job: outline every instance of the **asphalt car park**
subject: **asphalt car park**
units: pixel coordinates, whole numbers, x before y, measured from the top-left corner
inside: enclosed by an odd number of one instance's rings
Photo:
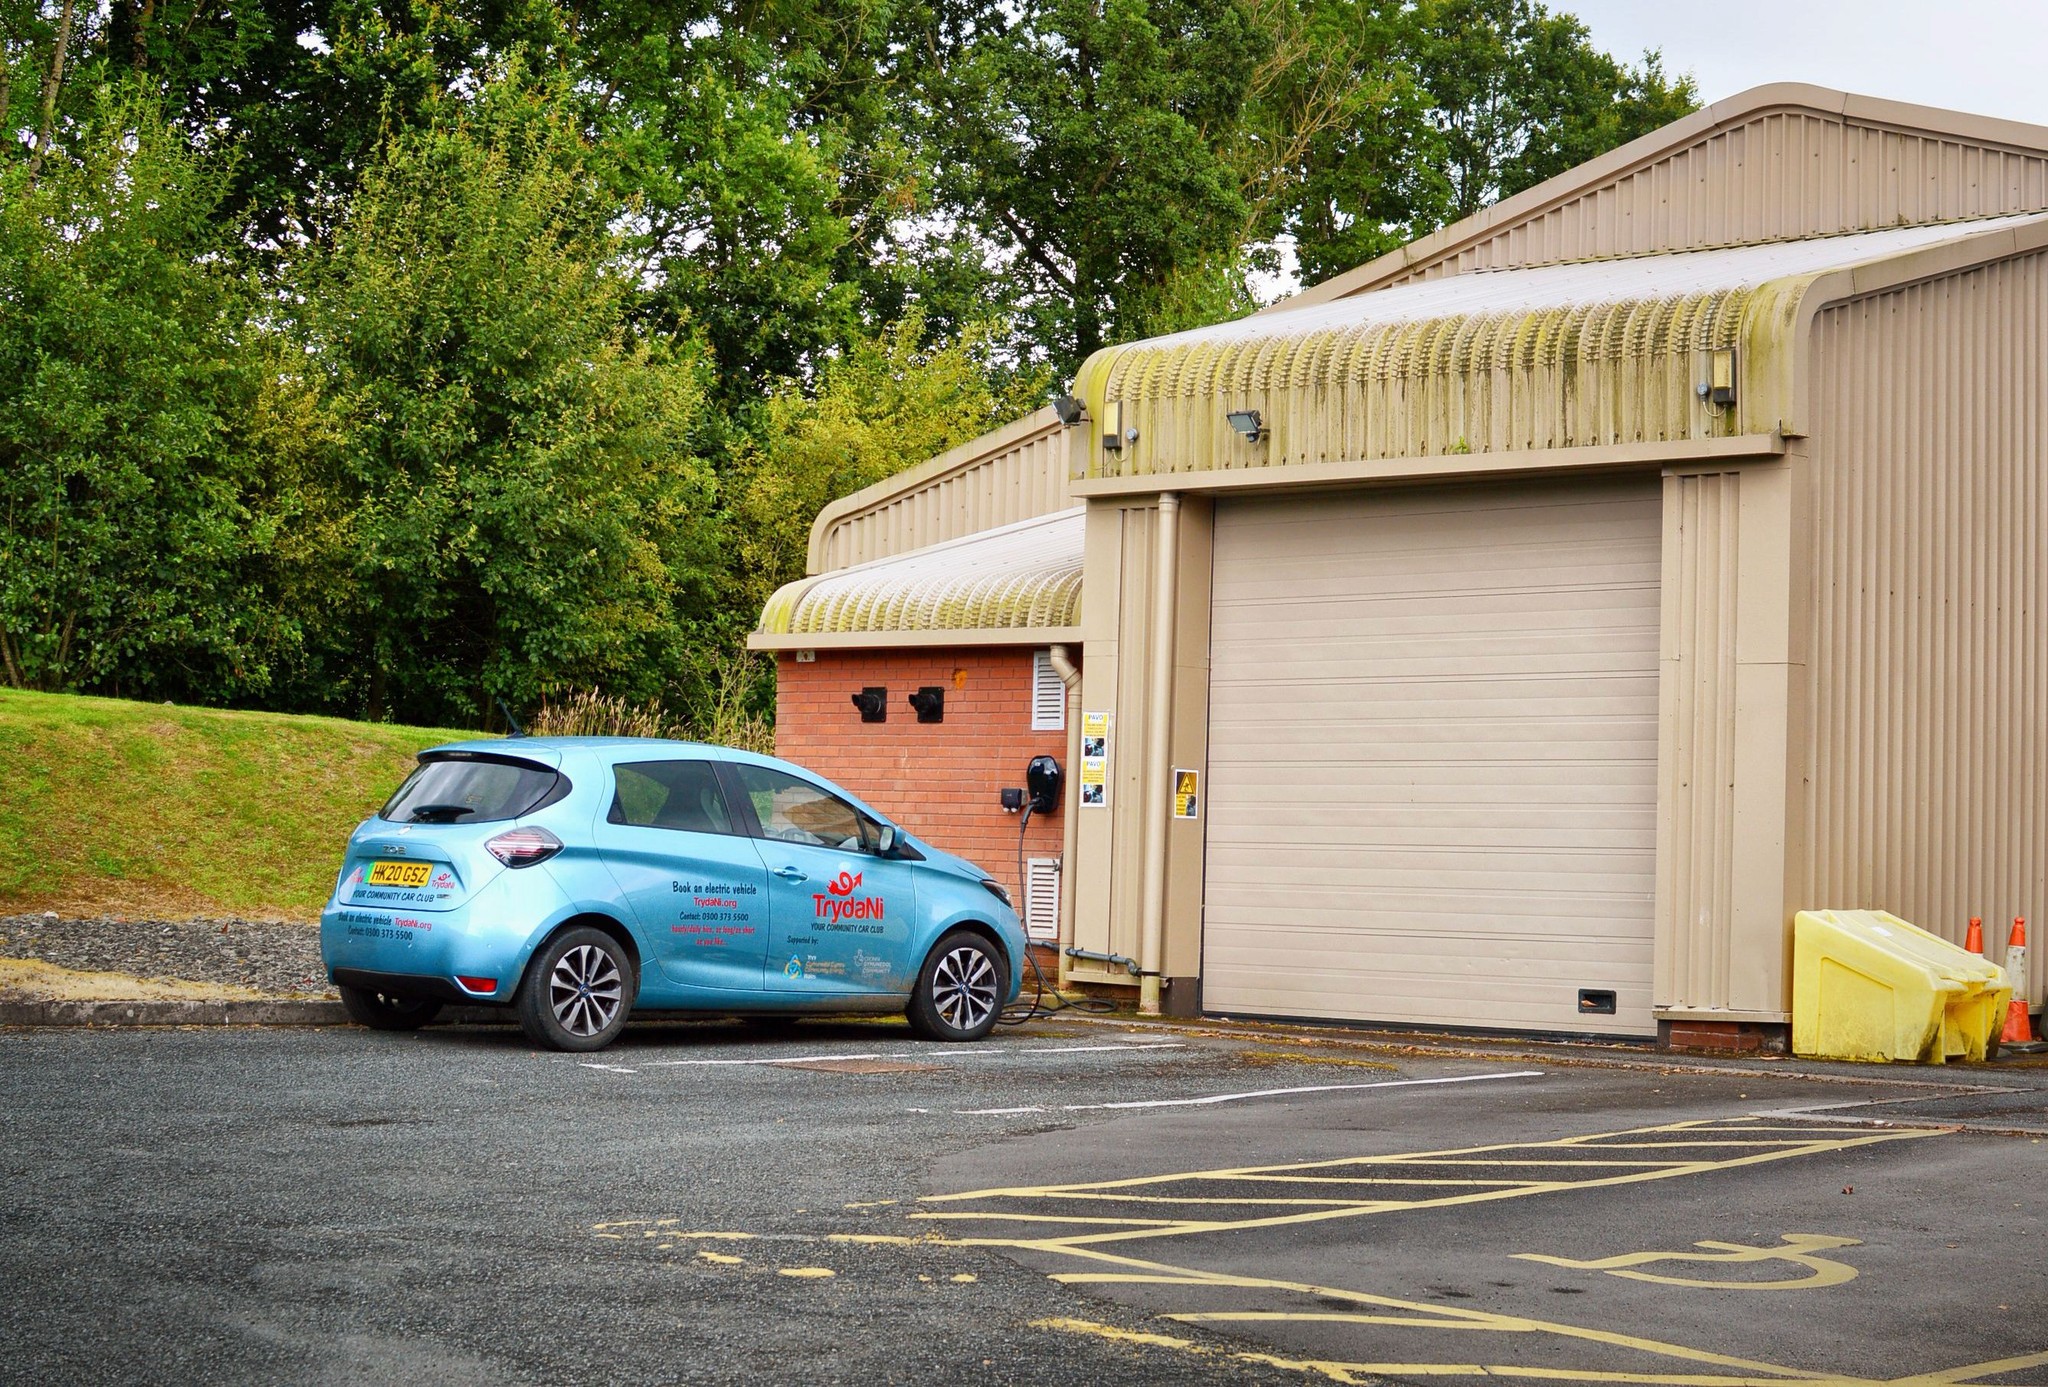
[[[0,1377],[25,1381],[1128,1382],[1223,1381],[2029,1382],[2048,1381],[2048,1287],[2040,1267],[2043,1070],[1943,1073],[1607,1061],[1596,1052],[1408,1048],[1323,1036],[1056,1018],[959,1047],[914,1041],[901,1021],[808,1022],[783,1032],[724,1022],[634,1027],[601,1055],[537,1052],[509,1025],[382,1035],[362,1030],[4,1031],[0,1041],[8,1119],[0,1145],[7,1315],[0,1323]]]

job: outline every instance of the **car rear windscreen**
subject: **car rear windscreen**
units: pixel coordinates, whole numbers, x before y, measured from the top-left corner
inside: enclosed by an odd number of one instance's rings
[[[524,761],[439,758],[422,763],[383,807],[379,817],[393,822],[470,824],[519,818],[550,800],[563,778],[554,770]]]

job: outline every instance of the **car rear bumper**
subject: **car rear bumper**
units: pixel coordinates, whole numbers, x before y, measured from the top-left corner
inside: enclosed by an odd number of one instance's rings
[[[481,994],[467,991],[451,979],[435,976],[382,972],[346,967],[330,969],[330,978],[338,985],[408,999],[431,999],[458,1003],[489,1004],[498,999],[493,994]]]
[[[466,911],[454,911],[428,918],[351,906],[331,907],[321,916],[322,959],[334,981],[399,995],[483,1002],[509,999],[519,978],[527,932],[522,929],[480,929],[469,924]],[[457,984],[457,978],[493,980],[491,990],[473,990]]]

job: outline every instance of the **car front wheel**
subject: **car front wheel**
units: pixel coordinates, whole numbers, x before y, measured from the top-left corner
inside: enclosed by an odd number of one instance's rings
[[[582,1052],[599,1050],[612,1042],[623,1028],[637,989],[633,965],[624,948],[614,938],[594,928],[578,927],[553,938],[534,955],[516,995],[514,1007],[525,1035],[538,1046],[556,1050]]]
[[[410,1031],[419,1029],[434,1020],[443,1007],[438,999],[403,997],[341,984],[338,989],[345,1009],[350,1017],[359,1024],[373,1029],[387,1031]]]
[[[925,961],[906,1015],[914,1032],[927,1039],[954,1042],[978,1040],[990,1032],[998,1020],[1004,973],[1002,958],[994,946],[979,934],[958,930],[943,937]]]

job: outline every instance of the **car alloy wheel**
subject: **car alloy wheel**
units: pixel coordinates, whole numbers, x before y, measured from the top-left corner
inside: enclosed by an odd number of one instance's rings
[[[623,975],[608,953],[592,945],[579,945],[561,956],[550,972],[548,984],[550,1006],[559,1024],[569,1033],[581,1038],[596,1036],[611,1026],[623,1003]]]
[[[618,940],[597,928],[577,927],[558,935],[537,950],[528,966],[514,1000],[515,1011],[528,1038],[542,1047],[566,1051],[595,1051],[611,1043],[622,1029],[637,992],[637,977],[629,954]]]
[[[974,1040],[986,1035],[995,1025],[1003,989],[1002,960],[995,947],[978,934],[961,930],[942,939],[927,960],[907,1014],[913,1029],[926,1038],[950,1041]]]

